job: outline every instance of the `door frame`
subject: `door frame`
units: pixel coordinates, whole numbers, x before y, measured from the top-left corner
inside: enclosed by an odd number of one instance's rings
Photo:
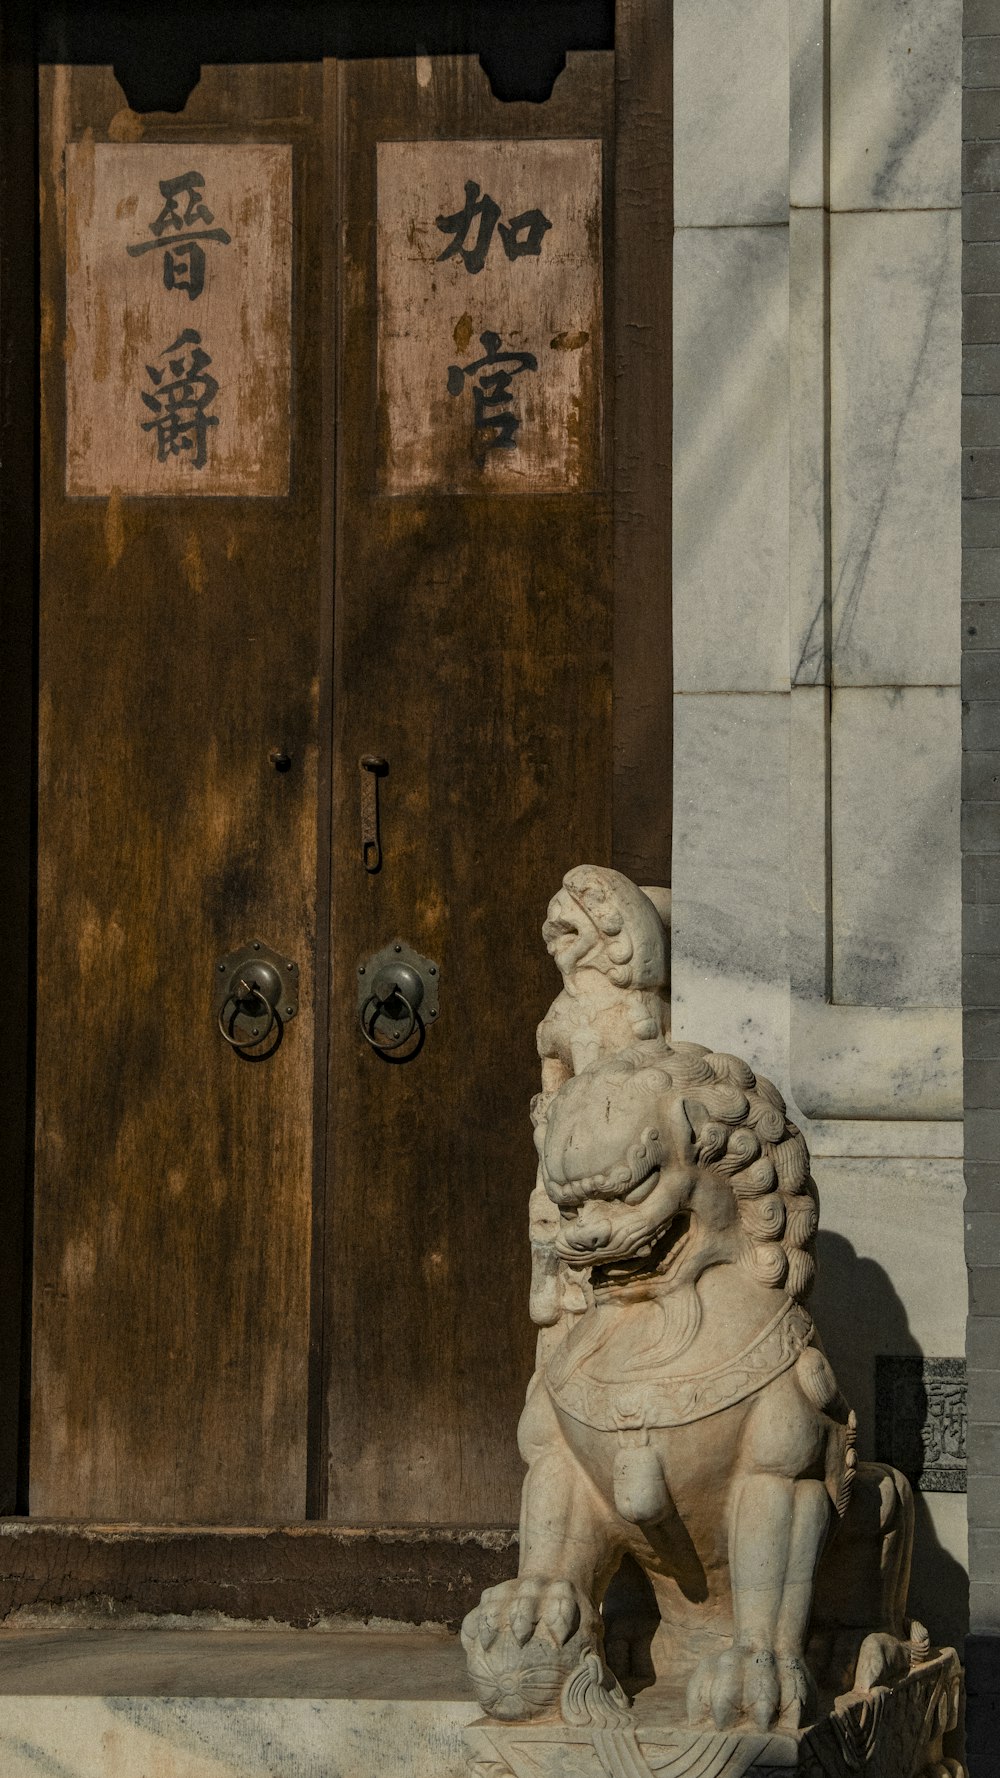
[[[34,1075],[35,894],[38,565],[38,350],[37,79],[32,27],[26,8],[5,0],[0,5],[0,550],[4,574],[0,591],[0,642],[5,663],[5,742],[0,759],[0,796],[7,836],[0,865],[0,903],[6,910],[9,1004],[0,1031],[0,1176],[5,1182],[0,1213],[0,1513],[22,1511],[27,1498],[27,1428]]]

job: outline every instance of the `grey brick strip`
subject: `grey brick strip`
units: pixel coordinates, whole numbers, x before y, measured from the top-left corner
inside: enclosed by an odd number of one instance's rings
[[[970,1548],[970,1635],[966,1652],[968,1695],[968,1761],[970,1778],[996,1778],[1000,1771],[1000,998],[1000,0],[965,0],[963,25],[962,482],[963,785],[963,996],[965,1031],[966,1178],[966,1254],[970,1271],[968,1481]]]

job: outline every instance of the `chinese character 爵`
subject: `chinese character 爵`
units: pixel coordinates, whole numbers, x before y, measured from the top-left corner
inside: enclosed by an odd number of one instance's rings
[[[514,375],[537,370],[537,358],[531,353],[501,352],[501,337],[497,332],[485,331],[479,336],[485,355],[466,366],[449,365],[447,379],[448,392],[453,396],[461,394],[467,380],[478,379],[472,384],[474,424],[478,434],[493,434],[482,438],[475,458],[480,465],[484,464],[486,451],[495,448],[515,448],[520,418],[513,409],[512,382]]]
[[[204,288],[206,260],[202,242],[211,240],[227,246],[232,240],[225,228],[211,228],[215,216],[203,199],[204,174],[192,170],[172,178],[159,181],[159,188],[164,201],[160,212],[148,225],[154,239],[128,246],[127,253],[134,258],[158,249],[164,253],[163,270],[165,288],[184,290],[191,301],[197,298]],[[206,224],[201,228],[194,227],[199,223]]]
[[[156,392],[142,392],[142,401],[155,417],[142,423],[142,430],[156,434],[158,462],[165,462],[169,457],[189,453],[192,468],[201,469],[206,461],[207,428],[218,425],[218,418],[205,412],[218,392],[219,383],[206,371],[212,359],[201,348],[201,335],[188,328],[160,356],[168,360],[167,368],[145,367]],[[169,373],[173,380],[165,381]]]

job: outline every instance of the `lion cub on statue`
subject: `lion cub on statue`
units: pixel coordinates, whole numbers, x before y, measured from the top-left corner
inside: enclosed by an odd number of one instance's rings
[[[630,1693],[658,1674],[685,1685],[690,1723],[799,1728],[815,1719],[818,1697],[805,1653],[810,1634],[839,1668],[832,1683],[849,1683],[860,1645],[877,1682],[909,1664],[903,1623],[912,1505],[904,1479],[881,1466],[856,1465],[854,1424],[804,1305],[813,1282],[817,1202],[807,1150],[776,1089],[735,1057],[667,1039],[665,928],[651,899],[617,872],[584,866],[570,872],[550,905],[543,935],[565,983],[538,1031],[543,1086],[532,1107],[540,1169],[529,1213],[533,1254],[532,1315],[541,1328],[538,1361],[518,1433],[525,1463],[518,1578],[488,1591],[462,1627],[471,1676],[487,1712],[511,1720],[553,1710],[574,1674],[589,1669],[625,1703],[601,1656]],[[625,1557],[632,1557],[651,1583],[659,1621],[642,1636],[606,1591]],[[817,1576],[828,1535],[844,1518],[836,1622],[813,1624]],[[872,1625],[848,1598],[863,1538],[881,1579],[880,1621]],[[851,1528],[851,1490],[868,1505]]]

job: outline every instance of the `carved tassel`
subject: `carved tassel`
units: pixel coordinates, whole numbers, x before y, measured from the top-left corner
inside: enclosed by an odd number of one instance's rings
[[[623,1518],[637,1524],[653,1524],[662,1519],[670,1509],[671,1501],[659,1457],[648,1441],[648,1434],[621,1434],[622,1440],[615,1461],[613,1475],[614,1498],[616,1509]]]

